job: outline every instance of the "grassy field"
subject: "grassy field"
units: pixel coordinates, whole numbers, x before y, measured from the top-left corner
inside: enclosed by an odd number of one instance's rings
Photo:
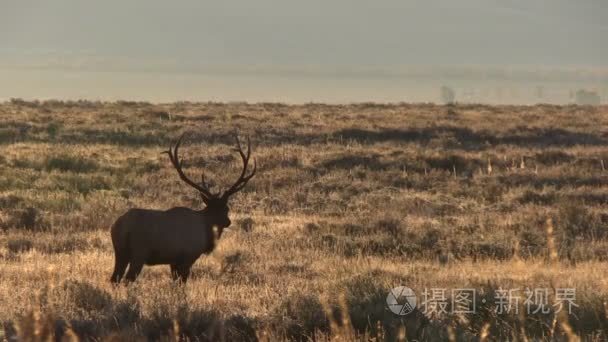
[[[3,323],[0,338],[44,339],[49,336],[98,340],[147,339],[242,340],[415,340],[607,340],[608,332],[608,108],[567,106],[396,105],[366,104],[335,106],[319,104],[298,105],[229,103],[177,103],[158,105],[128,102],[106,103],[13,100],[0,105],[0,319]],[[259,173],[231,202],[233,224],[219,242],[217,250],[195,263],[191,280],[184,286],[171,283],[168,266],[147,267],[134,285],[113,287],[109,281],[113,266],[113,253],[108,228],[120,214],[132,207],[167,209],[175,206],[202,207],[198,194],[179,180],[166,155],[160,154],[183,132],[189,132],[183,151],[187,173],[197,177],[201,170],[220,188],[236,179],[241,166],[230,134],[235,130],[251,137]],[[405,316],[394,315],[385,304],[388,292],[400,284],[414,289],[421,303],[425,289],[446,289],[446,310],[430,314],[426,305]],[[497,313],[496,294],[502,289],[549,288],[549,313],[527,313],[524,292],[508,313]],[[458,313],[451,304],[451,289],[475,288],[475,313]],[[555,290],[576,289],[575,305],[570,313],[554,310],[559,302]]]

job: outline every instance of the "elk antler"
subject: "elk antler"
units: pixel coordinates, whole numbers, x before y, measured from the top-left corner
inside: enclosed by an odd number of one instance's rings
[[[257,165],[255,158],[254,159],[254,165],[253,169],[249,175],[247,175],[248,163],[250,158],[251,150],[250,140],[247,136],[247,143],[248,145],[246,154],[243,152],[240,141],[237,134],[235,132],[235,138],[237,146],[236,150],[242,158],[243,164],[243,169],[240,176],[234,184],[227,190],[223,193],[222,198],[227,199],[231,195],[237,192],[243,188],[247,183],[256,173]]]
[[[188,178],[185,174],[182,169],[182,160],[179,159],[178,153],[178,149],[180,145],[185,134],[184,132],[180,137],[174,146],[170,146],[169,150],[162,152],[168,154],[171,162],[178,173],[181,180],[182,180],[189,185],[199,191],[204,202],[206,203],[212,198],[216,197],[217,195],[212,194],[204,183],[204,175],[202,175],[203,184],[200,185]]]

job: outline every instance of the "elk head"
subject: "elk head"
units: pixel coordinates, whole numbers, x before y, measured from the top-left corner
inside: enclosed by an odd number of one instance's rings
[[[205,181],[204,173],[201,174],[201,184],[195,182],[185,175],[182,168],[182,161],[177,154],[184,135],[179,138],[175,145],[171,146],[169,150],[162,152],[168,154],[171,162],[176,170],[181,180],[198,191],[202,199],[206,206],[202,211],[211,226],[217,227],[217,238],[221,236],[223,229],[230,226],[231,222],[228,216],[229,212],[228,201],[230,196],[241,190],[255,174],[257,166],[254,157],[253,169],[248,175],[248,169],[251,152],[251,147],[249,137],[247,139],[247,153],[244,152],[237,134],[234,134],[237,146],[236,150],[242,159],[243,167],[241,174],[234,184],[222,193],[212,193]]]

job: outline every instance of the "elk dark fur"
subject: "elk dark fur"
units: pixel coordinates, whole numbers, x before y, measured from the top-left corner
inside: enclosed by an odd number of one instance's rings
[[[254,175],[256,171],[255,160],[252,172],[246,175],[251,151],[249,139],[247,153],[243,152],[238,137],[236,137],[238,150],[243,162],[243,169],[237,181],[221,195],[210,192],[203,179],[202,183],[198,184],[187,177],[182,170],[182,163],[178,156],[178,151],[183,135],[173,147],[166,151],[179,176],[185,183],[198,190],[206,207],[201,210],[194,210],[189,208],[177,207],[164,211],[145,209],[131,209],[117,219],[111,229],[111,234],[115,255],[115,268],[110,280],[114,283],[119,283],[126,271],[125,281],[132,282],[137,278],[144,265],[170,265],[172,278],[184,282],[188,279],[191,267],[201,255],[212,253],[225,227],[230,227],[228,200],[231,195],[241,190]]]

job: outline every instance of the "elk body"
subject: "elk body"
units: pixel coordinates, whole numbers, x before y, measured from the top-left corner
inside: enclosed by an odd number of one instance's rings
[[[214,250],[217,240],[221,237],[223,229],[230,226],[228,201],[230,196],[242,189],[255,174],[256,170],[255,160],[252,172],[247,174],[251,149],[249,140],[246,154],[242,149],[238,137],[236,137],[237,149],[243,162],[243,169],[237,181],[222,194],[211,193],[202,176],[202,181],[199,185],[186,176],[182,169],[182,163],[178,155],[178,151],[183,135],[166,153],[182,181],[199,191],[206,208],[199,210],[181,207],[176,207],[165,211],[144,209],[131,209],[117,219],[111,229],[111,234],[115,255],[115,267],[110,281],[118,284],[129,267],[124,279],[129,282],[134,281],[141,271],[144,265],[170,264],[172,280],[180,280],[184,282],[188,279],[191,267],[202,254],[209,254]]]

